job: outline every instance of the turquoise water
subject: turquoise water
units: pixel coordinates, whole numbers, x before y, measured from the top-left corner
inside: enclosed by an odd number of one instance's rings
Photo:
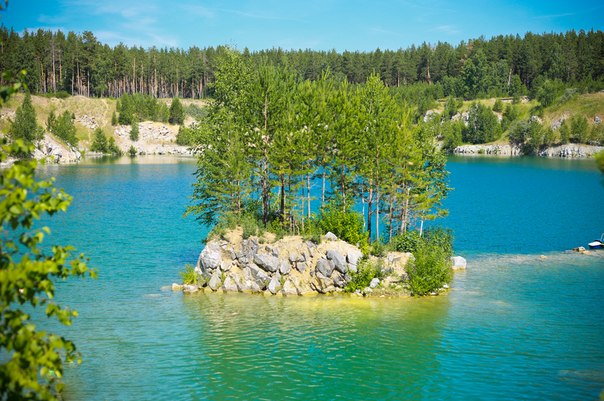
[[[452,290],[445,296],[421,299],[361,299],[342,297],[285,298],[213,293],[184,296],[161,288],[178,280],[178,272],[185,263],[195,263],[206,230],[191,219],[181,218],[193,180],[194,163],[184,160],[142,159],[137,163],[45,167],[41,174],[57,176],[57,183],[75,198],[68,214],[50,219],[54,242],[72,244],[90,256],[90,264],[99,268],[99,280],[60,282],[59,300],[81,312],[73,327],[61,330],[76,341],[85,363],[67,370],[65,400],[266,399],[551,400],[596,400],[604,385],[604,251],[587,256],[559,252],[588,242],[604,231],[604,183],[590,163],[544,160],[453,159],[449,164],[453,190],[446,204],[451,212],[445,223],[456,231],[456,252],[468,258],[468,271],[456,273]]]

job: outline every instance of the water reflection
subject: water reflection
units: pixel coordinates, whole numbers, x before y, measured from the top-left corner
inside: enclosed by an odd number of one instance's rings
[[[364,299],[345,297],[282,298],[236,294],[204,293],[197,295],[183,297],[183,308],[197,336],[196,394],[213,399],[229,397],[252,399],[332,399],[336,398],[353,399],[402,398],[414,393],[416,399],[428,394],[431,386],[441,386],[446,384],[436,357],[441,338],[441,331],[448,309],[448,297],[424,299]]]

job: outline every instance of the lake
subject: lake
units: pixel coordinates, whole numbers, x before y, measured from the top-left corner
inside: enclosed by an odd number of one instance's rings
[[[179,280],[178,273],[186,263],[195,263],[208,229],[182,216],[192,190],[194,163],[187,159],[143,158],[132,164],[127,158],[115,163],[88,163],[75,166],[45,166],[40,175],[56,177],[57,184],[75,197],[68,213],[50,218],[51,242],[72,244],[90,257],[90,265],[99,268],[99,280],[73,280],[58,284],[58,300],[80,311],[72,327],[59,329],[76,342],[85,362],[67,369],[65,400],[341,399],[458,400],[597,400],[604,385],[604,251],[585,256],[563,251],[596,239],[604,229],[604,181],[591,162],[524,158],[518,159],[452,158],[448,164],[453,190],[445,203],[451,214],[440,223],[454,229],[456,253],[468,259],[468,271],[455,273],[451,291],[443,296],[414,299],[364,299],[345,297],[268,297],[261,295],[207,293],[186,295],[161,288]]]

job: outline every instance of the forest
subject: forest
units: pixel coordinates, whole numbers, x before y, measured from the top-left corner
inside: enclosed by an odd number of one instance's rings
[[[380,240],[380,233],[386,234],[385,242],[421,221],[435,218],[446,213],[440,208],[447,191],[446,158],[437,145],[434,131],[412,124],[412,111],[406,104],[397,102],[378,75],[371,75],[364,85],[355,86],[335,79],[327,72],[315,81],[298,79],[294,71],[269,64],[254,64],[236,51],[227,51],[221,55],[215,73],[215,98],[206,117],[194,129],[199,157],[193,204],[188,210],[205,223],[212,224],[229,217],[239,220],[251,215],[265,226],[300,234],[312,231],[317,209],[322,213],[341,213],[333,220],[343,222],[353,207],[362,207],[360,227],[352,220],[353,231],[366,236],[365,241],[358,237],[348,239],[353,243]]]
[[[454,45],[441,42],[394,50],[376,50],[371,52],[343,51],[287,50],[276,48],[258,51],[241,50],[242,56],[254,64],[265,63],[277,66],[285,66],[301,79],[318,80],[328,68],[336,81],[346,81],[351,84],[365,83],[372,74],[376,74],[386,87],[401,89],[399,95],[414,103],[425,97],[432,100],[449,96],[470,99],[485,97],[520,96],[536,90],[547,80],[584,87],[588,92],[604,88],[604,35],[602,31],[575,32],[497,36],[490,39],[478,38]],[[91,31],[81,33],[39,30],[20,34],[3,26],[0,30],[0,70],[16,73],[24,69],[28,72],[25,81],[32,93],[41,94],[63,92],[68,94],[101,97],[117,97],[137,93],[160,97],[201,98],[212,96],[218,60],[227,47],[192,47],[188,49],[130,47],[120,44],[113,47],[99,42]],[[413,84],[419,84],[418,90],[406,91]]]

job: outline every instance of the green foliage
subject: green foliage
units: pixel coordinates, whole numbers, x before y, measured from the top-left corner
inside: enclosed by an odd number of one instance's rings
[[[131,130],[130,131],[129,136],[132,141],[138,141],[139,137],[140,129],[139,131],[139,126],[138,122],[133,122],[131,126]]]
[[[113,155],[120,156],[122,153],[115,142],[115,139],[112,137],[107,138],[104,133],[100,127],[95,130],[93,142],[90,148],[91,151],[100,153]]]
[[[511,143],[522,147],[524,153],[528,155],[534,155],[546,144],[545,141],[546,130],[536,121],[526,122],[528,121],[516,121],[511,126],[508,133],[508,136]],[[548,133],[548,141],[553,141],[553,131]]]
[[[200,142],[200,138],[199,131],[198,127],[193,126],[191,127],[185,127],[184,125],[180,125],[176,138],[176,144],[183,146],[193,146]]]
[[[96,276],[95,270],[88,269],[84,255],[73,256],[75,249],[69,246],[42,246],[42,241],[51,231],[47,228],[34,225],[43,216],[66,211],[72,197],[54,188],[53,181],[39,181],[34,178],[36,166],[36,160],[21,160],[4,170],[0,176],[0,217],[2,234],[0,249],[0,352],[0,399],[7,400],[38,399],[55,400],[62,387],[63,363],[80,362],[80,356],[73,342],[59,335],[37,330],[30,314],[33,309],[42,308],[48,318],[55,318],[61,324],[70,325],[77,312],[60,306],[54,301],[55,289],[55,280],[64,280],[70,277]],[[27,154],[32,152],[31,146],[26,146],[22,140],[18,140],[10,147],[4,146],[0,154],[0,161],[4,161],[8,153]]]
[[[421,296],[429,294],[437,290],[450,281],[452,277],[452,272],[450,258],[450,253],[436,240],[432,241],[422,241],[418,242],[415,252],[413,253],[414,259],[408,263],[407,271],[409,278],[409,286],[412,294]]]
[[[570,125],[565,119],[560,126],[559,130],[560,134],[560,140],[562,144],[566,144],[569,143],[571,135],[571,130]]]
[[[587,120],[584,116],[580,115],[574,115],[570,121],[570,131],[571,133],[570,138],[571,142],[585,144],[589,143],[590,137],[590,132]]]
[[[125,125],[130,125],[135,122],[148,121],[168,122],[169,112],[166,104],[151,96],[136,93],[138,94],[131,95],[127,94],[122,96],[116,106],[117,110],[119,112],[118,123]]]
[[[553,80],[545,80],[541,86],[537,91],[536,95],[536,99],[541,103],[542,107],[547,107],[551,105],[555,102],[557,98],[561,96],[564,90],[564,85],[561,81]]]
[[[436,247],[442,250],[449,259],[453,254],[453,242],[454,238],[451,230],[440,227],[434,227],[425,231],[424,236],[424,241],[432,246]]]
[[[77,146],[78,142],[77,133],[76,129],[72,115],[69,111],[65,110],[58,119],[55,116],[54,111],[51,111],[48,118],[47,125],[50,132],[67,143],[73,146]]]
[[[22,105],[17,108],[15,119],[12,123],[10,129],[10,134],[13,139],[21,139],[28,143],[41,139],[43,136],[43,129],[37,124],[36,113],[32,104],[30,93],[26,93]]]
[[[65,99],[66,99],[71,96],[70,95],[67,91],[63,90],[59,91],[46,93],[45,92],[44,97],[48,98]]]
[[[402,252],[409,252],[414,253],[417,249],[418,245],[422,240],[419,234],[419,231],[413,230],[408,230],[392,238],[389,245],[393,251]]]
[[[443,128],[443,150],[451,154],[455,148],[462,145],[463,141],[462,133],[464,128],[464,124],[459,121],[455,122],[446,122],[442,124]]]
[[[480,103],[475,103],[470,107],[468,125],[463,133],[463,138],[464,142],[472,143],[476,144],[481,143],[486,143],[491,142],[499,138],[501,134],[501,127],[495,114],[486,106]]]
[[[185,115],[189,115],[190,116],[196,120],[200,120],[206,117],[208,113],[208,107],[201,107],[193,103],[192,103],[185,107]]]
[[[594,156],[596,164],[601,173],[604,174],[604,151],[597,152]]]
[[[595,124],[592,126],[591,133],[591,139],[595,144],[599,144],[600,146],[604,146],[604,124],[600,123],[601,124]]]
[[[443,114],[443,118],[446,120],[449,120],[457,113],[463,102],[460,98],[459,102],[458,99],[454,98],[453,96],[449,96],[446,101]]]
[[[334,233],[337,237],[347,242],[358,246],[362,246],[368,242],[368,233],[364,231],[363,222],[363,218],[360,214],[342,206],[337,200],[328,204],[320,213],[318,220],[320,229],[325,233],[330,232]]]
[[[357,290],[361,291],[370,285],[370,283],[373,278],[383,278],[384,274],[381,265],[372,261],[365,257],[363,257],[359,262],[357,268],[357,272],[349,272],[350,280],[345,286],[344,291],[349,293],[356,292]]]
[[[493,111],[496,112],[502,112],[503,110],[503,104],[502,100],[498,98],[495,102],[492,108]]]
[[[173,100],[169,109],[169,122],[172,124],[178,124],[180,125],[184,123],[184,109],[178,97],[173,99]]]
[[[503,112],[501,126],[502,124],[502,131],[507,131],[511,124],[515,121],[520,117],[520,113],[518,107],[512,104],[507,104]]]
[[[187,263],[183,271],[179,272],[180,275],[182,279],[183,284],[188,285],[194,285],[198,284],[198,276],[193,266]]]
[[[136,157],[138,152],[137,151],[137,150],[132,144],[128,150],[128,155],[132,158]]]
[[[116,112],[114,111],[112,114],[111,120],[111,124],[112,126],[116,126],[118,122],[118,120]]]

